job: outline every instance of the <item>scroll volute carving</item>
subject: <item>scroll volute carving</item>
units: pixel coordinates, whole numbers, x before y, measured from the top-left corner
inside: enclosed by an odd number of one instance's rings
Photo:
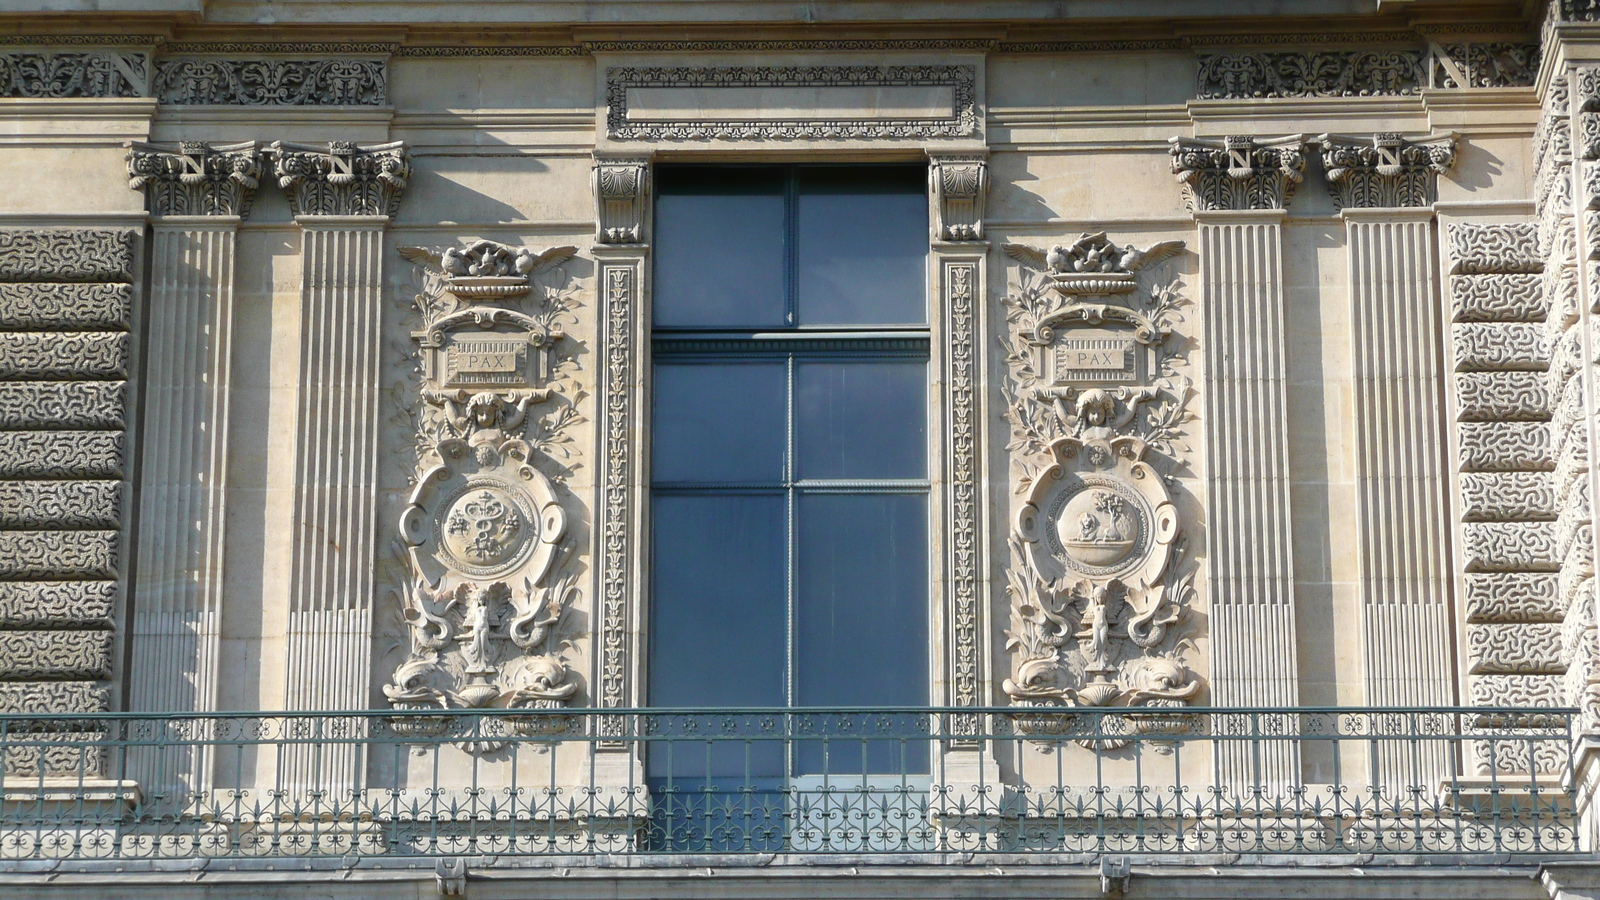
[[[1021,501],[1013,520],[1007,592],[1011,603],[1012,674],[1002,685],[1014,705],[1036,711],[1018,716],[1019,726],[1031,733],[1070,733],[1073,707],[1178,708],[1192,703],[1203,683],[1183,662],[1187,613],[1196,594],[1170,471],[1177,466],[1191,385],[1173,370],[1178,339],[1169,331],[1181,301],[1174,282],[1149,285],[1144,273],[1183,250],[1181,241],[1163,242],[1143,250],[1117,245],[1100,232],[1048,249],[1006,244],[1007,254],[1035,273],[1006,299],[1010,334],[1004,341],[1009,372],[1007,388],[1014,484]],[[1183,715],[1127,715],[1129,733],[1162,734],[1189,727]]]
[[[536,294],[533,276],[572,257],[573,246],[542,251],[481,240],[461,249],[400,248],[401,254],[421,268],[424,285],[416,300],[423,326],[414,333],[422,378],[416,401],[418,460],[413,489],[398,525],[408,557],[411,578],[402,591],[404,616],[410,632],[410,652],[383,690],[396,708],[559,708],[579,691],[554,646],[563,615],[579,597],[572,578],[555,578],[569,517],[550,474],[552,450],[568,441],[563,432],[578,420],[565,391],[575,395],[558,350],[565,337],[562,322],[569,310],[563,295],[548,289]],[[485,753],[498,745],[480,740],[466,749]]]

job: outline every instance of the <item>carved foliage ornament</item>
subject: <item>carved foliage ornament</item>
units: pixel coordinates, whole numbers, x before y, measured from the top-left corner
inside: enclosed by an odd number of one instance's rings
[[[1182,250],[1181,242],[1164,242],[1143,250],[1119,246],[1099,232],[1048,250],[1008,243],[1007,254],[1040,273],[1006,299],[1010,335],[1003,340],[1009,372],[1007,392],[1014,480],[1022,501],[1012,523],[1012,564],[1007,573],[1012,625],[1007,646],[1014,653],[1012,673],[1002,687],[1019,707],[1183,707],[1201,692],[1201,682],[1179,659],[1183,643],[1176,634],[1193,599],[1194,566],[1186,558],[1170,481],[1153,464],[1159,455],[1174,459],[1191,389],[1172,369],[1175,340],[1167,326],[1180,302],[1173,284],[1146,286],[1138,275]],[[1183,716],[1129,716],[1126,727],[1150,735],[1189,727]],[[1037,712],[1019,716],[1019,727],[1032,733],[1063,731],[1071,716]]]
[[[1198,99],[1242,99],[1398,95],[1416,95],[1426,88],[1494,88],[1532,85],[1539,66],[1539,47],[1536,43],[1483,42],[1430,45],[1427,49],[1407,48],[1344,50],[1201,52],[1197,61]]]
[[[270,146],[275,177],[289,199],[295,215],[359,215],[364,216],[395,215],[401,195],[411,174],[411,166],[403,141],[363,146],[352,142],[332,142],[324,147],[278,142]]]
[[[1179,182],[1184,185],[1192,208],[1197,211],[1284,209],[1295,187],[1304,179],[1305,147],[1301,138],[1294,136],[1271,140],[1260,140],[1246,136],[1230,136],[1220,139],[1190,138],[1171,138],[1172,171]]]
[[[1332,197],[1339,208],[1427,207],[1435,200],[1436,176],[1449,171],[1456,159],[1454,133],[1410,141],[1395,133],[1379,133],[1370,138],[1325,134],[1316,139]]]
[[[165,152],[146,144],[130,143],[127,158],[130,189],[146,191],[151,213],[156,216],[189,215],[248,216],[251,202],[261,174],[259,152],[254,141],[236,144],[210,145],[200,142],[181,142],[177,153]]]
[[[987,159],[980,156],[955,156],[933,155],[930,166],[930,192],[934,202],[937,219],[934,238],[943,241],[974,241],[983,239],[984,208],[988,185]]]
[[[540,304],[526,301],[536,286],[533,276],[573,256],[575,247],[539,251],[479,240],[460,249],[399,248],[402,255],[418,265],[424,281],[416,301],[422,327],[415,331],[422,381],[417,394],[418,458],[414,487],[398,525],[410,569],[401,600],[410,637],[408,654],[383,690],[395,708],[557,708],[579,691],[552,640],[563,614],[579,596],[571,578],[551,579],[568,523],[556,484],[541,468],[568,438],[562,433],[579,420],[569,402],[541,418],[536,410],[558,398],[563,365],[554,352],[565,333],[559,320],[569,309],[561,295],[548,291]],[[556,720],[521,720],[507,719],[515,729],[567,727]],[[501,745],[491,739],[463,745],[472,752],[490,752]]]
[[[154,94],[162,104],[180,105],[301,106],[382,106],[386,104],[386,68],[383,60],[342,58],[312,59],[196,57],[162,59],[156,63]]]
[[[134,98],[148,96],[150,58],[148,53],[123,51],[82,51],[62,52],[14,50],[0,52],[0,97],[51,98]]]
[[[593,166],[592,177],[598,213],[597,243],[605,244],[633,244],[643,242],[650,194],[650,163],[648,157],[597,158]]]

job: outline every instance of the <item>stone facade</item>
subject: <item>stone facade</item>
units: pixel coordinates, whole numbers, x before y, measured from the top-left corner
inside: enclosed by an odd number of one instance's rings
[[[0,872],[0,895],[199,896],[208,838],[226,890],[364,896],[533,890],[576,895],[960,894],[1261,892],[1530,898],[1591,892],[1600,725],[1592,466],[1600,407],[1600,11],[1591,3],[1279,3],[1271,16],[1247,3],[910,5],[894,13],[859,4],[508,2],[471,27],[436,0],[129,0],[60,0],[0,14],[0,278]],[[913,851],[848,858],[793,837],[760,878],[745,854],[635,866],[653,770],[638,713],[650,700],[652,303],[659,166],[760,162],[925,165],[928,177],[928,697],[943,712],[928,791],[993,807],[1041,853],[994,859],[1004,841],[976,825],[936,865]],[[1275,813],[1271,848],[1164,844],[1073,855],[1086,803],[1141,801],[1147,764],[1195,795],[1268,785],[1273,796],[1342,803],[1351,777],[1379,795],[1424,784],[1434,806],[1403,815],[1476,827],[1461,797],[1516,795],[1569,825],[1442,856],[1424,878],[1395,867],[1374,876],[1326,807]],[[530,778],[589,798],[591,806],[427,819],[538,823],[547,843],[436,847],[401,866],[377,797],[522,798]],[[1292,709],[1429,709],[1450,744],[1368,747],[1345,759],[1292,740],[1199,744],[1209,735],[1307,728]],[[106,816],[175,798],[185,837],[126,825],[94,860],[97,826],[61,821],[64,797]],[[240,862],[291,846],[324,868]],[[450,715],[482,713],[502,731],[448,732]],[[29,804],[56,817],[29,836],[15,817]],[[541,853],[580,832],[591,842],[555,863]],[[947,837],[961,814],[927,824]],[[350,826],[332,842],[316,822]]]

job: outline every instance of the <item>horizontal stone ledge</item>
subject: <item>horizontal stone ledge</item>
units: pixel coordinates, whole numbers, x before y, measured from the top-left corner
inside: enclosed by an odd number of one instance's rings
[[[120,534],[115,531],[0,531],[0,580],[101,580],[117,578]]]
[[[1543,422],[1497,422],[1465,423],[1458,424],[1459,448],[1459,466],[1462,471],[1547,471],[1553,469],[1555,461],[1552,451],[1548,424]]]
[[[85,381],[39,381],[35,382],[0,382],[0,430],[29,430],[56,427],[66,429],[125,428],[125,383],[118,381],[101,382]]]
[[[24,628],[112,627],[119,583],[111,580],[96,581],[0,581],[0,627]]]
[[[1543,373],[1536,371],[1501,371],[1497,372],[1465,372],[1454,375],[1458,421],[1518,421],[1545,420],[1549,418],[1551,405]]]
[[[0,283],[0,330],[124,330],[128,327],[132,301],[132,285],[126,284],[41,282],[37,283]]]
[[[1562,619],[1566,605],[1560,590],[1559,576],[1553,573],[1497,572],[1493,573],[1467,573],[1464,577],[1464,607],[1469,622],[1558,622]]]
[[[115,632],[108,630],[0,630],[0,680],[47,679],[51,680],[102,679],[110,677]]]
[[[122,493],[120,481],[110,480],[78,481],[0,481],[0,529],[114,529],[119,528]]]
[[[121,478],[124,473],[125,434],[120,431],[0,431],[0,478]]]
[[[99,379],[122,379],[127,377],[130,335],[125,332],[0,332],[0,379],[27,380]]]
[[[1561,625],[1557,623],[1469,623],[1466,629],[1469,672],[1476,674],[1491,673],[1521,674],[1562,673],[1565,669],[1562,658]]]

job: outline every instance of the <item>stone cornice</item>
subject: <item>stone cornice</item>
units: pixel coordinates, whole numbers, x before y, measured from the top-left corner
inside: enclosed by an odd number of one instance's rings
[[[404,142],[362,145],[351,142],[335,142],[322,146],[274,142],[270,147],[274,176],[289,198],[294,215],[394,216],[411,173],[411,166]]]
[[[1196,212],[1222,210],[1268,210],[1285,208],[1295,186],[1304,179],[1305,145],[1302,136],[1294,135],[1275,139],[1261,139],[1245,136],[1230,136],[1222,139],[1176,137],[1171,139],[1172,171],[1179,182],[1184,185],[1192,209]]]
[[[177,153],[164,151],[143,143],[128,144],[127,163],[131,189],[144,191],[148,196],[151,215],[157,216],[226,216],[247,217],[261,173],[261,162],[257,142],[211,145],[201,142],[182,142]]]
[[[1456,135],[1446,134],[1411,140],[1394,133],[1379,133],[1369,136],[1324,134],[1315,139],[1334,202],[1339,209],[1373,208],[1426,207],[1435,200],[1437,176],[1448,171],[1456,161]]]

